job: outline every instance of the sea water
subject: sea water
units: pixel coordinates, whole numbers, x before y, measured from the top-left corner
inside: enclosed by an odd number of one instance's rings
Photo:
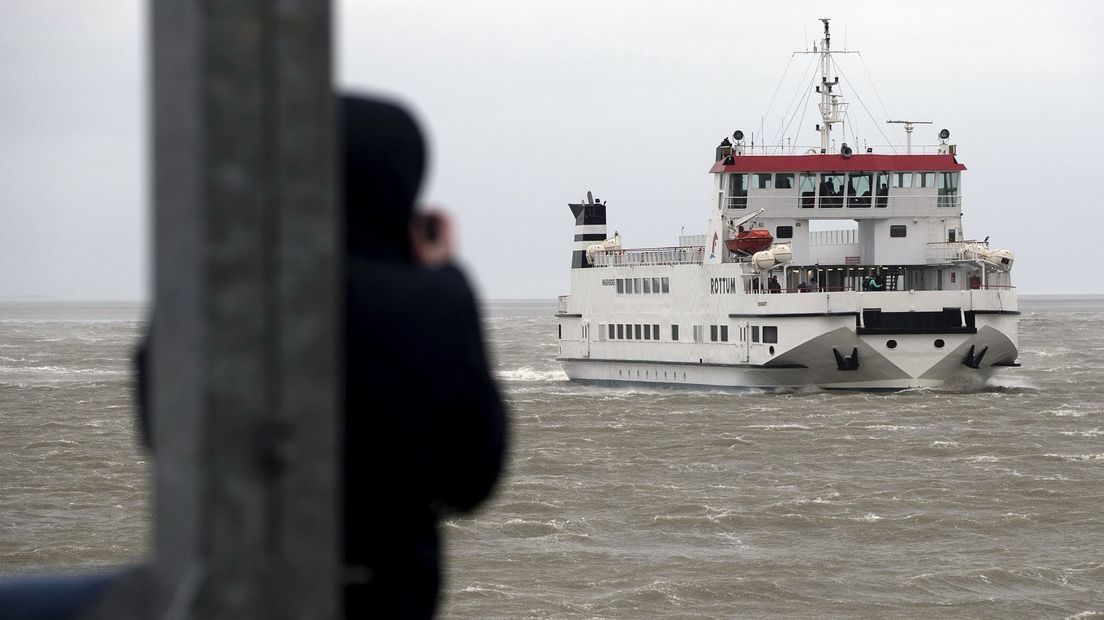
[[[969,391],[917,390],[880,394],[803,390],[782,392],[593,387],[570,384],[556,363],[555,302],[487,302],[484,312],[497,376],[513,415],[510,467],[495,497],[476,514],[452,516],[443,524],[447,550],[442,618],[820,618],[825,617],[1104,618],[1104,297],[1022,297],[1019,358],[1023,365]],[[129,359],[141,327],[138,307],[0,303],[0,575],[131,561],[149,554],[149,458],[138,446],[131,407],[133,388]]]

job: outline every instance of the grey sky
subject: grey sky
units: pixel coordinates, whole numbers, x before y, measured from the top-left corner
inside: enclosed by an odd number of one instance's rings
[[[822,2],[761,3],[585,1],[338,2],[337,76],[342,87],[392,95],[409,103],[422,118],[433,144],[433,165],[424,200],[450,210],[458,219],[462,256],[488,298],[550,297],[567,292],[573,224],[565,204],[592,190],[609,204],[610,230],[620,230],[628,246],[671,245],[681,230],[702,232],[708,207],[708,170],[717,141],[737,128],[774,137],[809,60],[795,58],[771,110],[766,109],[794,50],[806,48],[819,32],[818,16],[833,17],[834,48],[860,49],[865,64],[844,59],[844,72],[880,124],[889,117],[933,120],[934,126],[917,128],[916,142],[931,143],[938,128],[947,127],[968,170],[964,179],[966,234],[1017,252],[1014,279],[1024,293],[1104,291],[1104,280],[1095,275],[1095,233],[1104,229],[1104,213],[1094,198],[1104,158],[1096,143],[1104,127],[1098,108],[1104,97],[1104,4],[1095,2],[1033,3],[930,2],[898,12],[884,2],[847,2],[833,8]],[[146,294],[145,4],[137,1],[3,0],[0,4],[0,298],[35,295],[69,298],[137,298]],[[849,89],[845,88],[860,141],[884,142]],[[807,110],[798,142],[810,143],[816,111]],[[882,101],[869,89],[868,70]]]

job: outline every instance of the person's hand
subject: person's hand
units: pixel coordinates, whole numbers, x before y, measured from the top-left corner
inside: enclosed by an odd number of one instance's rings
[[[411,221],[410,232],[410,238],[415,261],[426,266],[439,266],[451,262],[453,258],[454,248],[453,226],[450,218],[439,210],[431,210],[421,213],[415,214]]]

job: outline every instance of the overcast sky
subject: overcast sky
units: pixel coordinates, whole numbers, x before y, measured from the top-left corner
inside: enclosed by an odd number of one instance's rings
[[[568,292],[573,223],[566,205],[591,191],[608,202],[609,225],[630,247],[672,245],[680,232],[703,232],[710,202],[709,169],[716,143],[737,128],[774,140],[794,110],[790,105],[810,57],[790,55],[819,36],[819,17],[833,17],[833,47],[860,50],[863,56],[840,58],[845,77],[860,92],[844,87],[858,139],[876,145],[903,135],[882,124],[886,117],[935,121],[916,130],[916,143],[933,143],[938,128],[948,128],[968,169],[963,182],[966,234],[1017,253],[1013,278],[1023,293],[1104,292],[1104,277],[1096,276],[1104,210],[1097,195],[1104,162],[1098,142],[1104,134],[1104,2],[936,2],[908,5],[874,2],[727,3],[696,1],[364,1],[337,2],[336,74],[341,87],[393,96],[408,103],[422,119],[432,144],[432,169],[423,198],[452,212],[458,220],[462,257],[487,298],[548,298]],[[138,299],[147,295],[147,135],[145,3],[134,0],[0,0],[0,298],[39,296],[66,299]],[[815,108],[808,108],[798,136],[798,112],[786,136],[805,144],[814,140]]]

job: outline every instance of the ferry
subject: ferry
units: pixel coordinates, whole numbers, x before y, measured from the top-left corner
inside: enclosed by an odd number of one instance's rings
[[[741,130],[723,139],[713,153],[706,234],[680,236],[678,246],[626,249],[619,234],[608,236],[606,203],[592,196],[569,206],[575,219],[570,294],[558,298],[558,361],[570,379],[579,382],[712,386],[728,388],[803,388],[882,390],[982,385],[1000,370],[1018,366],[1018,297],[1010,277],[1014,254],[966,236],[963,229],[963,166],[947,129],[938,132],[938,144],[912,146],[912,132],[930,121],[886,121],[903,124],[908,141],[902,146],[855,148],[833,138],[848,118],[835,67],[828,20],[823,18],[823,35],[810,53],[818,55],[819,147],[755,146]]]

